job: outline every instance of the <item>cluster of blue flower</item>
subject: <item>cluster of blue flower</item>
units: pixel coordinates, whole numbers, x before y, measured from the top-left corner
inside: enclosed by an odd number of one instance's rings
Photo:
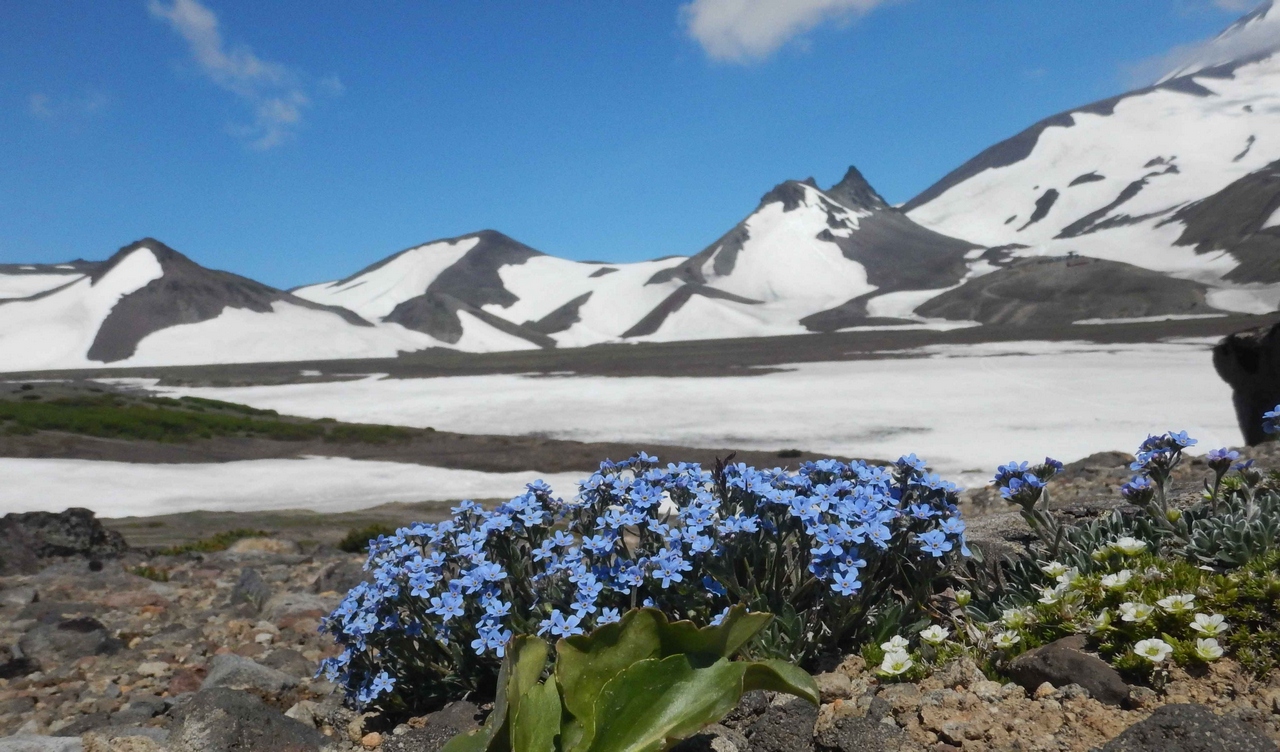
[[[368,562],[373,581],[354,588],[323,625],[345,649],[320,669],[331,680],[345,685],[351,698],[361,705],[386,701],[427,685],[460,695],[494,672],[512,635],[530,632],[564,638],[618,620],[622,611],[641,605],[657,607],[670,616],[715,624],[738,602],[759,610],[787,608],[793,613],[837,613],[842,624],[876,604],[859,604],[867,571],[877,582],[876,599],[903,561],[937,561],[952,551],[968,556],[954,485],[926,472],[925,463],[911,454],[890,467],[825,460],[805,464],[796,472],[728,464],[711,473],[692,463],[660,465],[643,453],[625,462],[604,462],[571,500],[558,499],[542,481],[530,484],[526,493],[489,511],[469,501],[453,509],[452,519],[433,524],[418,524],[372,542]],[[801,633],[838,642],[840,629],[808,625]],[[942,565],[913,569],[935,576]]]
[[[1040,498],[1048,481],[1063,469],[1063,464],[1057,460],[1047,457],[1042,464],[1030,468],[1028,462],[1020,462],[1014,461],[998,467],[993,483],[1000,491],[1002,498],[1029,510]]]

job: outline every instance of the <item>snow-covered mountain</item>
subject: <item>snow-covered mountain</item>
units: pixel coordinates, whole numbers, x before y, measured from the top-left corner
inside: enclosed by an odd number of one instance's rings
[[[902,207],[910,218],[933,230],[986,246],[1024,246],[1010,249],[1014,256],[1059,256],[1076,253],[1209,284],[1208,303],[1223,308],[1259,313],[1276,309],[1280,295],[1280,197],[1280,55],[1280,10],[1267,2],[1182,61],[1155,85],[1052,116],[977,155]]]
[[[439,344],[427,336],[393,325],[375,325],[348,310],[320,305],[233,274],[203,268],[158,241],[147,239],[129,245],[101,264],[74,264],[42,269],[0,268],[0,289],[13,292],[0,300],[0,370],[13,371],[117,365],[162,365],[278,361],[323,358],[386,357]],[[24,290],[19,283],[25,279],[31,284]]]
[[[211,271],[150,238],[126,247],[107,261],[46,265],[0,265],[0,371],[123,365],[182,364],[383,357],[435,347],[475,351],[582,346],[605,343],[785,335],[867,328],[1089,323],[1131,319],[1271,312],[1280,308],[1280,54],[1280,12],[1269,1],[1206,44],[1182,52],[1157,84],[1048,118],[977,155],[902,207],[890,206],[853,167],[837,185],[822,189],[812,180],[784,182],[765,194],[754,211],[697,254],[622,264],[572,261],[548,255],[492,230],[431,242],[399,252],[344,279],[283,291],[228,273]]]
[[[812,180],[784,182],[765,195],[756,210],[706,249],[692,256],[624,264],[570,261],[543,254],[496,232],[487,231],[410,248],[345,279],[296,289],[294,294],[317,303],[348,308],[371,321],[400,324],[462,349],[490,349],[495,331],[540,346],[579,346],[611,341],[653,341],[795,334],[885,323],[918,324],[910,309],[922,290],[940,291],[992,267],[974,255],[983,249],[920,227],[886,203],[852,167],[842,182],[823,192]]]

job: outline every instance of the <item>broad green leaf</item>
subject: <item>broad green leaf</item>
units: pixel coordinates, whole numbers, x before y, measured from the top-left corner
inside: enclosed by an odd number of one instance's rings
[[[507,650],[507,658],[511,659],[511,669],[508,674],[508,683],[504,689],[508,708],[506,714],[508,721],[515,717],[527,693],[537,685],[547,661],[548,645],[536,636],[522,635],[513,639]],[[498,707],[495,700],[495,713]],[[499,686],[500,694],[504,688]]]
[[[511,749],[508,717],[513,714],[522,693],[536,683],[546,662],[547,644],[535,636],[519,636],[514,639],[508,647],[498,675],[493,709],[483,725],[479,730],[456,736],[447,743],[441,752],[506,752]]]
[[[619,622],[599,628],[589,635],[580,635],[560,640],[557,646],[556,676],[563,696],[564,706],[581,724],[581,734],[576,744],[570,746],[568,734],[561,742],[565,750],[583,749],[589,744],[596,725],[594,711],[596,701],[605,685],[626,668],[641,660],[657,656],[661,646],[654,610],[630,610]]]
[[[660,752],[668,747],[669,742],[687,738],[731,711],[740,699],[743,675],[747,664],[720,659],[705,668],[694,668],[686,655],[680,654],[661,659],[651,658],[639,662],[619,674],[604,687],[596,703],[595,716],[599,720],[589,748],[589,752]]]
[[[555,752],[555,739],[559,732],[562,714],[561,700],[554,676],[550,676],[545,683],[536,684],[525,692],[513,717],[511,731],[511,748],[520,752]]]
[[[807,700],[816,706],[820,704],[819,691],[813,678],[805,671],[788,662],[777,660],[767,660],[748,663],[743,679],[742,688],[743,693],[755,690],[767,690],[791,694]]]
[[[683,653],[693,654],[706,653],[727,659],[731,658],[772,620],[772,615],[765,613],[748,613],[744,605],[733,606],[720,625],[697,628],[691,621],[666,622],[659,612],[659,633],[662,643],[662,657]]]
[[[575,750],[582,742],[584,734],[584,728],[581,722],[567,714],[564,714],[560,733],[560,750]]]

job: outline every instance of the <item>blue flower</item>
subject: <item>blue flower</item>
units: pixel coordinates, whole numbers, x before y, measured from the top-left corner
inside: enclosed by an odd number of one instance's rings
[[[581,619],[578,615],[572,614],[566,617],[560,610],[555,609],[549,618],[544,620],[540,624],[539,635],[543,635],[549,630],[554,637],[567,637],[584,633],[579,626]]]
[[[932,555],[935,559],[942,556],[953,548],[952,544],[947,540],[945,533],[939,530],[934,530],[922,534],[918,536],[921,546],[921,550]]]
[[[614,623],[619,621],[621,617],[618,608],[605,608],[601,609],[601,613],[597,618],[597,624],[602,626],[608,624]]]
[[[852,572],[836,572],[832,578],[831,586],[834,591],[846,596],[850,595],[860,589],[862,584],[857,577],[857,571]]]
[[[378,697],[386,693],[393,691],[395,684],[395,679],[389,675],[385,670],[374,678],[370,687],[370,691],[373,698]]]
[[[731,607],[727,607],[710,621],[710,626],[720,626],[724,620],[730,613]]]

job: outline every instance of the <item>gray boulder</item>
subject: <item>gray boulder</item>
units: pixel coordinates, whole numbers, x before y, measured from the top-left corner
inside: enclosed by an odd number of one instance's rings
[[[747,752],[750,744],[744,735],[738,731],[719,724],[712,724],[693,736],[682,741],[672,748],[672,752]]]
[[[1008,672],[1013,681],[1024,688],[1028,693],[1032,693],[1046,681],[1056,688],[1074,684],[1084,688],[1094,698],[1106,704],[1122,705],[1129,699],[1130,690],[1117,671],[1099,658],[1081,651],[1084,641],[1077,637],[1068,637],[1029,651],[1017,657],[1010,666]]]
[[[345,593],[349,591],[366,578],[368,574],[359,563],[349,560],[343,560],[326,565],[321,571],[311,587],[314,593],[334,592]]]
[[[54,625],[42,624],[29,631],[20,638],[18,646],[25,658],[34,662],[46,670],[75,661],[86,656],[113,654],[122,648],[121,643],[110,636],[103,624],[92,617],[81,617],[61,621]]]
[[[234,605],[242,603],[247,604],[255,611],[260,610],[263,605],[272,595],[271,589],[256,569],[250,568],[244,568],[231,592],[229,602]]]
[[[270,694],[277,694],[298,685],[298,679],[278,670],[262,665],[248,658],[231,653],[215,656],[208,664],[208,673],[201,686],[201,690],[217,688],[248,689]]]
[[[275,711],[250,694],[226,688],[200,690],[176,708],[166,747],[171,752],[239,752],[249,750],[270,750],[274,752],[316,752],[328,743],[328,739],[317,730]]]
[[[1135,724],[1102,747],[1102,752],[1276,752],[1278,746],[1260,731],[1237,719],[1218,716],[1205,706],[1193,704],[1174,704],[1160,707],[1148,718]]]

